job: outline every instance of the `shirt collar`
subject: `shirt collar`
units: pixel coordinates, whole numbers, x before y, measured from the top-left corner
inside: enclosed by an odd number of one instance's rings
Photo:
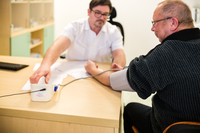
[[[85,30],[91,30],[90,27],[88,19],[86,19],[85,23],[86,27],[85,25]],[[103,31],[103,32],[107,32],[106,27],[107,22],[106,22],[101,29],[100,32]]]
[[[106,32],[107,32],[106,27],[107,22],[106,22],[101,29],[101,31]]]
[[[187,41],[191,40],[198,39],[200,38],[200,32],[199,28],[190,28],[192,29],[187,29],[176,32],[170,35],[163,40],[161,44],[159,44],[154,48],[147,53],[148,54],[143,57],[145,57],[151,53],[155,48],[156,50],[156,47],[158,47],[164,43],[165,41],[170,40],[174,40]]]
[[[176,32],[170,35],[163,40],[161,44],[163,44],[165,41],[170,40],[176,40],[185,41],[192,40],[200,38],[200,32],[199,28],[190,28],[192,29],[187,29]]]

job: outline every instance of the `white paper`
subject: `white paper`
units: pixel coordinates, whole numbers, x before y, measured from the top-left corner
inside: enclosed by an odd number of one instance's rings
[[[80,78],[88,77],[92,76],[92,75],[88,73],[85,69],[86,68],[78,68],[80,69],[71,70],[68,74],[73,77],[77,79]],[[104,70],[101,69],[97,69],[100,70],[101,72]]]
[[[51,76],[49,82],[49,84],[53,84],[57,85],[62,83],[64,77],[65,78],[69,73],[72,77],[77,78],[86,77],[90,76],[86,71],[84,67],[84,65],[88,62],[86,61],[69,61],[71,62],[54,63],[51,67]],[[31,90],[30,81],[29,79],[26,84],[25,84],[21,90]],[[39,84],[46,84],[45,81],[45,77],[41,77],[38,83]],[[35,71],[40,67],[40,63],[36,63],[34,67],[33,71]]]
[[[77,79],[80,78],[92,76],[90,74],[86,72],[85,68],[78,68],[80,69],[71,70],[68,74],[73,77]]]
[[[56,68],[63,72],[65,72],[69,74],[71,72],[75,70],[84,68],[84,65],[88,62],[86,61],[72,61],[68,62],[64,62],[61,64],[63,65],[58,68]]]
[[[66,77],[66,74],[61,74],[63,73],[56,71],[58,70],[55,70],[51,72],[51,78],[50,76],[49,83],[47,84],[52,84],[56,85],[61,84],[64,77]],[[27,90],[25,91],[30,90],[31,90],[31,86],[30,81],[29,79],[26,84],[25,84],[21,90]],[[41,77],[38,83],[39,84],[46,84],[45,81],[45,77],[43,77],[45,76]]]

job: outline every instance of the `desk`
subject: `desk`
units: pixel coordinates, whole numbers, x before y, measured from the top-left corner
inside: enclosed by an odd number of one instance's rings
[[[117,133],[119,132],[121,93],[113,91],[110,88],[103,85],[93,78],[90,78],[82,80],[76,81],[62,88],[57,92],[54,95],[51,101],[47,102],[35,102],[31,101],[31,95],[29,94],[17,95],[8,97],[0,98],[0,131],[3,133],[71,133]],[[15,72],[11,71],[5,70],[0,69],[0,95],[4,95],[18,93],[22,93],[21,89],[29,79],[29,78],[33,73],[33,68],[35,63],[39,63],[43,60],[41,59],[22,57],[0,56],[0,61],[12,62],[15,63],[27,64],[30,66]],[[110,63],[97,63],[101,69],[105,70],[110,69]],[[62,83],[66,83],[74,79],[73,77],[67,76]],[[57,61],[67,61],[62,59]]]

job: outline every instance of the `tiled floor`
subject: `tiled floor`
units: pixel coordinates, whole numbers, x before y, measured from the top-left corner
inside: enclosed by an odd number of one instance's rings
[[[122,103],[121,108],[122,106],[121,111],[121,120],[120,129],[120,133],[124,133],[123,128],[123,112],[124,106],[131,102],[137,102],[142,103],[146,105],[151,106],[151,100],[152,96],[151,96],[148,98],[144,100],[139,97],[136,92],[124,92],[126,91],[122,92]]]

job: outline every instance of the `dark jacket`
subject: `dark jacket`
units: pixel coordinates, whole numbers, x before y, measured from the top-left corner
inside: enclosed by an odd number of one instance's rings
[[[161,133],[166,127],[175,122],[182,121],[196,121],[200,122],[200,32],[198,28],[194,28],[192,29],[188,29],[177,32],[167,37],[161,44],[157,46],[152,50],[145,56],[141,56],[132,60],[130,64],[128,69],[127,74],[128,81],[130,85],[137,93],[141,98],[145,99],[151,95],[151,94],[155,93],[152,100],[152,105],[151,118],[153,129],[155,133]]]

